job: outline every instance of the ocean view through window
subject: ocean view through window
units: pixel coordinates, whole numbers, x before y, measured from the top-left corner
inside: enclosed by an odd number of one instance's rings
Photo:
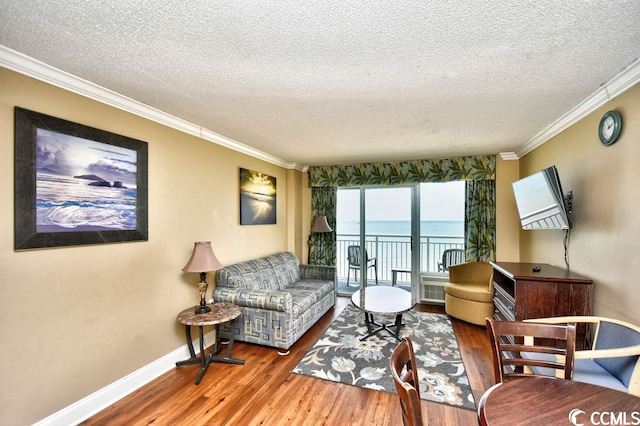
[[[349,245],[361,245],[360,236],[361,228],[360,215],[361,207],[365,209],[364,240],[369,257],[377,257],[379,278],[382,282],[391,280],[393,269],[411,269],[412,249],[412,209],[418,209],[421,224],[415,227],[413,250],[419,250],[419,268],[413,268],[416,273],[437,273],[443,250],[450,248],[464,248],[464,216],[465,188],[464,181],[443,183],[425,183],[419,185],[418,197],[411,197],[411,187],[350,188],[338,189],[337,200],[337,261],[339,278],[347,276],[346,252]],[[368,271],[367,280],[374,279],[373,271]],[[407,273],[404,279],[406,284],[412,283]],[[363,196],[366,202],[360,201]]]

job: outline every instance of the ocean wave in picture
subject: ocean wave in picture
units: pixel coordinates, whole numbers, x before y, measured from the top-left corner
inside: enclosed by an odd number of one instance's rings
[[[241,193],[241,202],[246,208],[243,212],[247,223],[275,223],[275,196],[251,193]]]
[[[36,232],[60,232],[98,230],[135,230],[137,226],[136,203],[136,188],[91,185],[89,181],[66,176],[60,176],[43,173],[37,173]]]

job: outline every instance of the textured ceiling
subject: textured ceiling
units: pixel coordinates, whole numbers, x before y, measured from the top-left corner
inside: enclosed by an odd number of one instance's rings
[[[172,0],[50,1],[0,0],[0,44],[44,63],[283,160],[302,165],[402,160],[517,151],[520,147],[640,57],[640,1],[574,0],[431,2],[422,0],[334,1],[249,0],[180,2]]]

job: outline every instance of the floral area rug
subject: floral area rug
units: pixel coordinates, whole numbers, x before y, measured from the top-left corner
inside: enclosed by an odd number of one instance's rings
[[[384,330],[362,341],[359,339],[367,334],[364,313],[351,305],[347,305],[343,311],[292,372],[317,378],[392,393],[396,393],[389,365],[390,356],[397,345],[397,340]],[[402,320],[405,325],[401,328],[400,337],[408,336],[412,341],[418,366],[421,398],[427,400],[472,410],[476,409],[474,400],[451,322],[446,315],[412,311],[403,314]],[[393,323],[396,316],[375,315],[376,322]]]

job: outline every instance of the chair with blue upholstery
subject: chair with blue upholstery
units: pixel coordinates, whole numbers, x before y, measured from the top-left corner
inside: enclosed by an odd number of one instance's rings
[[[640,397],[640,327],[620,320],[595,316],[566,316],[560,317],[529,319],[525,321],[552,323],[556,324],[574,322],[579,326],[590,325],[593,329],[593,342],[591,348],[586,350],[576,350],[575,355],[573,380],[594,384],[622,391]]]

